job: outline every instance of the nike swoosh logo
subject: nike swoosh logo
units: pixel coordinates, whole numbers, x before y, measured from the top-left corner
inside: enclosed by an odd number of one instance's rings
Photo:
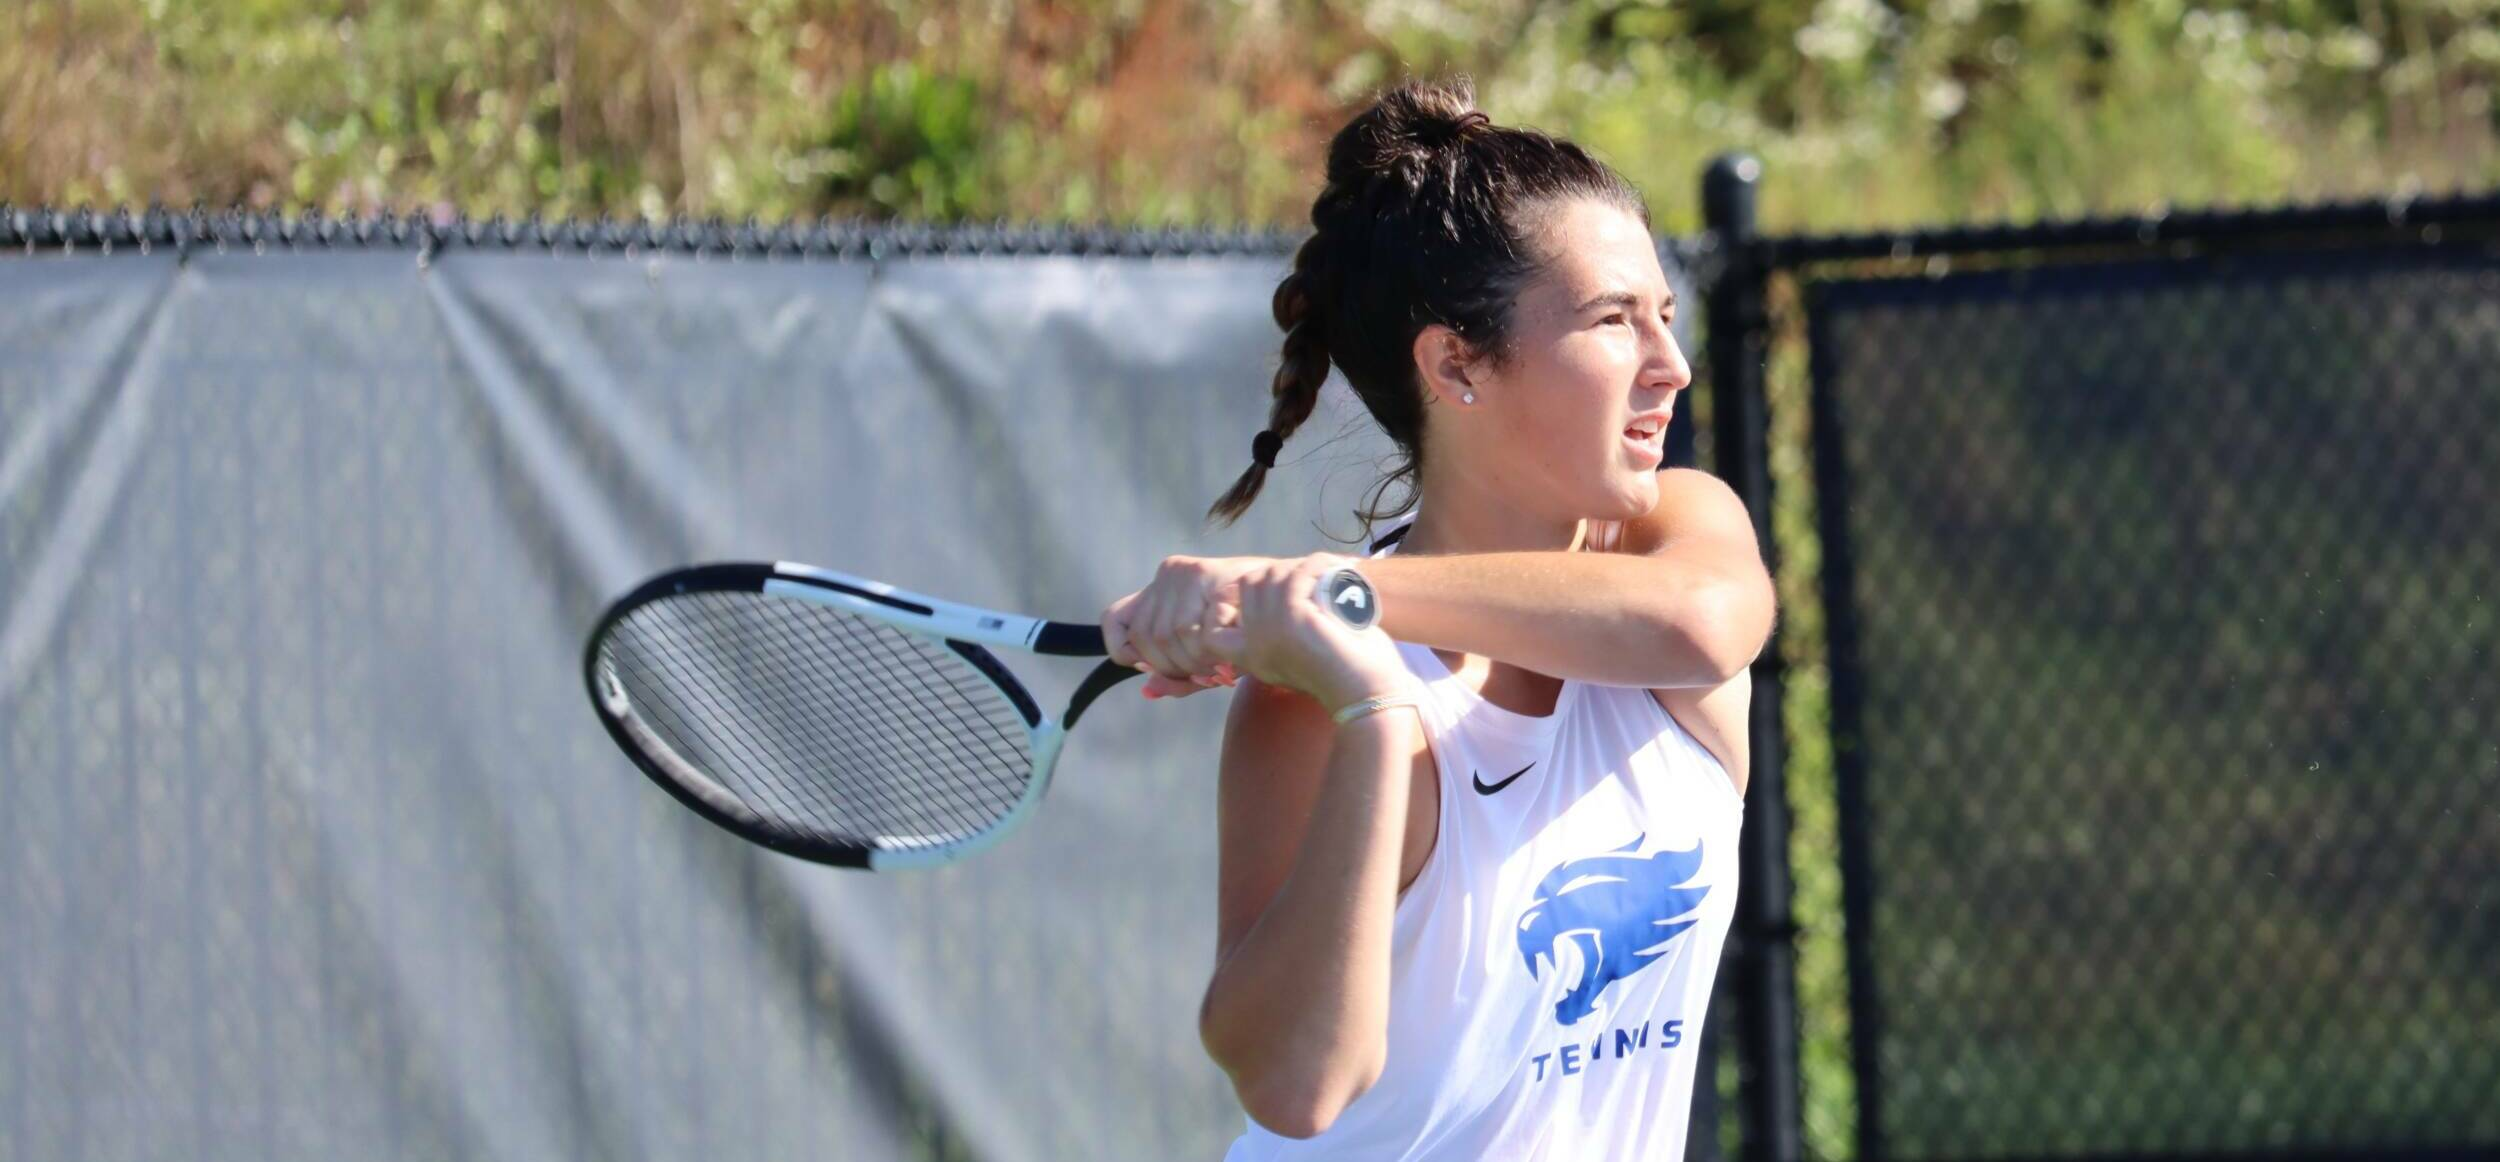
[[[1482,795],[1492,795],[1503,789],[1527,773],[1536,764],[1532,762],[1509,776],[1489,785],[1483,781],[1480,771],[1473,773],[1473,783],[1475,791]]]

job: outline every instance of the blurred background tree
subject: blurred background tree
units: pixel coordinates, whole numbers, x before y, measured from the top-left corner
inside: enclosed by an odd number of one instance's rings
[[[21,0],[0,14],[0,201],[205,203],[338,211],[449,205],[475,213],[1070,219],[1135,224],[1294,224],[1307,209],[1327,135],[1378,86],[1406,73],[1471,73],[1490,112],[1588,141],[1645,187],[1668,230],[1694,227],[1696,172],[1712,152],[1744,146],[1769,162],[1765,214],[1772,227],[1849,228],[2492,185],[2500,176],[2493,91],[2500,82],[2500,0],[1685,0],[315,0]]]

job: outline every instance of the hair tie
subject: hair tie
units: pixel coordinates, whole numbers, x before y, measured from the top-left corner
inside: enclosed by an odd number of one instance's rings
[[[1283,442],[1283,437],[1272,430],[1263,430],[1253,437],[1252,460],[1262,469],[1272,469],[1275,465],[1275,460]]]
[[[1479,110],[1469,110],[1458,117],[1450,135],[1454,138],[1462,137],[1471,130],[1491,127],[1492,122],[1489,115]]]

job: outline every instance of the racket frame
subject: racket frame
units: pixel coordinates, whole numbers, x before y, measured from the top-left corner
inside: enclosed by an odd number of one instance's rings
[[[963,859],[991,847],[1032,815],[1048,788],[1070,726],[1096,696],[1139,672],[1106,660],[1082,683],[1060,718],[1046,718],[1025,686],[984,646],[1015,648],[1053,656],[1100,657],[1107,653],[1099,626],[1057,622],[938,599],[867,578],[794,562],[723,562],[679,569],[651,578],[612,604],[594,628],[585,651],[585,680],[604,727],[642,771],[692,810],[735,834],[784,854],[837,866],[884,870],[935,867]],[[1000,690],[1027,725],[1031,770],[1017,801],[988,827],[941,843],[894,836],[895,845],[804,842],[777,833],[730,790],[682,758],[636,710],[602,655],[611,628],[634,611],[662,599],[703,592],[758,594],[814,602],[942,642]]]
[[[1047,791],[1070,730],[1098,696],[1142,672],[1106,659],[1082,680],[1058,719],[1047,718],[1018,678],[985,647],[1015,648],[1051,656],[1104,658],[1108,651],[1100,626],[1053,621],[934,598],[868,578],[792,561],[699,564],[654,576],[612,604],[595,626],[585,648],[584,675],[592,700],[612,738],[645,774],[698,814],[741,837],[791,856],[837,866],[882,870],[933,867],[954,862],[988,849],[1030,817]],[[639,714],[601,657],[610,629],[638,608],[664,599],[699,592],[759,594],[813,602],[943,642],[1004,695],[1027,725],[1031,770],[1018,799],[990,825],[959,838],[937,842],[898,841],[896,846],[801,841],[778,833],[731,791],[681,757]],[[1349,565],[1322,577],[1311,598],[1357,630],[1371,628],[1379,619],[1378,597],[1361,573]]]

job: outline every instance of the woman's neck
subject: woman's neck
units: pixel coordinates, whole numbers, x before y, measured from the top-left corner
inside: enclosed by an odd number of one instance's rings
[[[1586,521],[1559,521],[1521,511],[1492,488],[1468,488],[1462,483],[1427,481],[1419,496],[1420,511],[1397,550],[1400,555],[1417,555],[1570,550],[1579,548],[1586,533]],[[1519,714],[1538,716],[1554,713],[1562,681],[1511,665],[1438,648],[1434,651],[1456,678],[1491,703]]]
[[[1398,552],[1418,555],[1569,550],[1578,548],[1586,532],[1584,520],[1558,520],[1521,511],[1491,489],[1470,488],[1466,481],[1425,480],[1419,491],[1420,512],[1400,543]]]

